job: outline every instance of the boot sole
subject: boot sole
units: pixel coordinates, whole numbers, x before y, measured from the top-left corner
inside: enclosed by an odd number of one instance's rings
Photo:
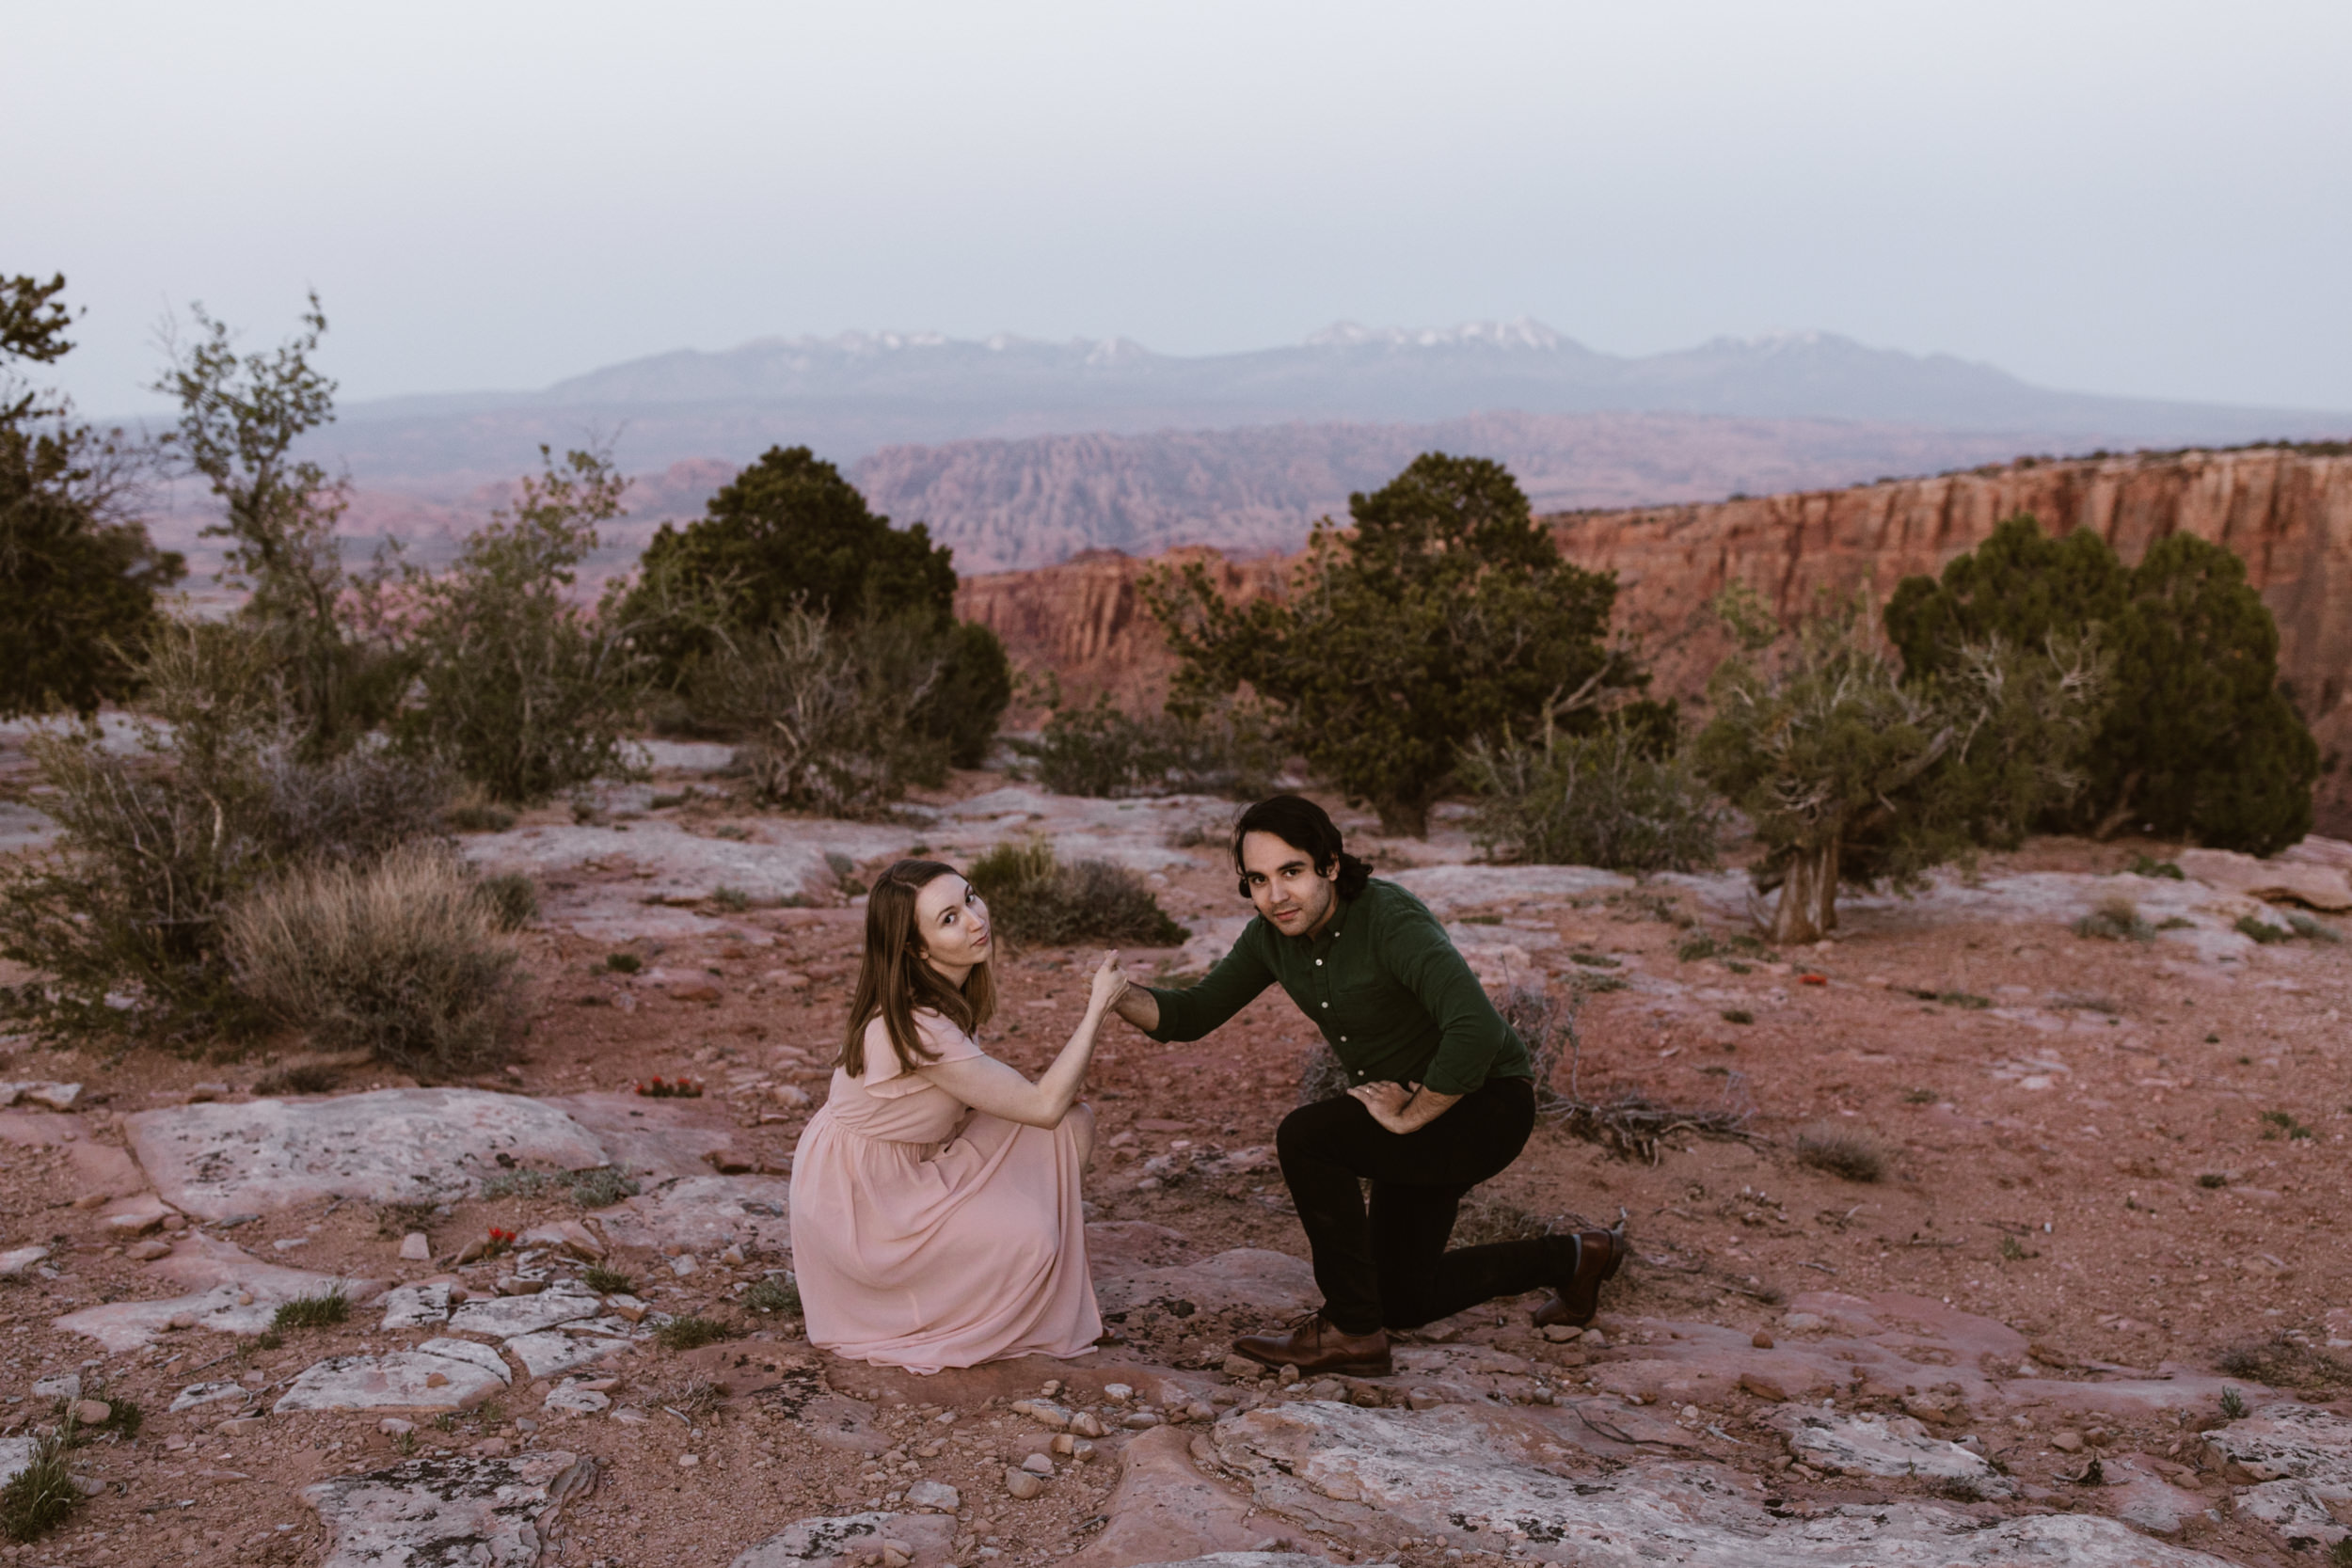
[[[1389,1377],[1394,1374],[1392,1357],[1384,1357],[1376,1361],[1369,1360],[1328,1364],[1311,1367],[1301,1363],[1277,1360],[1235,1347],[1235,1353],[1260,1365],[1278,1371],[1284,1367],[1295,1367],[1302,1379],[1330,1376]]]

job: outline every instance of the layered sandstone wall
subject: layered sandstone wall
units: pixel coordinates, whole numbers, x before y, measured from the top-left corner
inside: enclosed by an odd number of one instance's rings
[[[1733,579],[1753,585],[1785,620],[1802,614],[1820,592],[1848,593],[1867,585],[1883,599],[1905,575],[1932,572],[1982,542],[2001,518],[2029,511],[2053,531],[2094,529],[2129,562],[2169,533],[2185,531],[2233,549],[2280,624],[2281,671],[2326,752],[2352,756],[2352,705],[2344,701],[2352,659],[2352,456],[2276,448],[2011,464],[1931,478],[1710,503],[1561,514],[1548,519],[1569,559],[1619,576],[1618,625],[1651,658],[1660,692],[1696,697],[1726,645],[1706,607]],[[995,627],[1024,669],[1057,672],[1067,691],[1083,699],[1105,689],[1124,703],[1152,703],[1163,691],[1171,662],[1134,583],[1153,562],[1103,553],[1061,566],[967,579],[958,599],[961,613]],[[1236,595],[1279,591],[1292,561],[1232,562],[1194,551],[1215,562],[1222,583]],[[2333,826],[2352,820],[2352,766],[2322,781],[2323,814]]]

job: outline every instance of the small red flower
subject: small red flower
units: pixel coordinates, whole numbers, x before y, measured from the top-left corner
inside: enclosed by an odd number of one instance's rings
[[[1827,976],[1820,974],[1808,973],[1799,975],[1800,984],[1818,986],[1825,986],[1829,983]]]

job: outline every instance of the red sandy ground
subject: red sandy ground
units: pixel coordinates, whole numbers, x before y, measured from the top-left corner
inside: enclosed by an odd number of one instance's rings
[[[1687,931],[1634,901],[1547,909],[1568,945],[1640,961],[1647,972],[1753,994],[1753,1022],[1659,1029],[1635,990],[1594,996],[1585,1009],[1582,1085],[1629,1085],[1668,1102],[1717,1105],[1735,1069],[1756,1103],[1747,1140],[1675,1138],[1652,1166],[1546,1129],[1488,1192],[1488,1214],[1608,1220],[1628,1212],[1641,1258],[1603,1298],[1607,1312],[1671,1314],[1765,1329],[1783,1296],[1808,1290],[1917,1291],[2013,1323],[2055,1356],[2151,1369],[2167,1360],[2208,1367],[2228,1349],[2296,1329],[2325,1344],[2327,1310],[2352,1301],[2352,1269],[2337,1229],[2346,1207],[2347,1085],[2341,1021],[2352,951],[2305,943],[2239,977],[2166,974],[2147,947],[1979,924],[1875,937],[1865,924],[1827,949],[1793,956],[1828,984],[1675,958]],[[168,1336],[154,1351],[108,1359],[50,1320],[94,1301],[160,1292],[66,1200],[59,1151],[0,1145],[0,1220],[8,1245],[53,1240],[64,1276],[0,1286],[0,1380],[12,1427],[44,1416],[28,1385],[42,1373],[86,1365],[151,1413],[139,1440],[93,1448],[83,1468],[111,1483],[59,1537],[0,1557],[37,1562],[315,1562],[325,1537],[295,1488],[389,1457],[366,1413],[272,1418],[251,1434],[165,1449],[197,1421],[161,1414],[180,1386],[248,1370],[275,1382],[321,1357],[385,1340],[364,1311],[342,1329],[289,1332],[282,1349],[241,1353],[215,1335]],[[624,1012],[602,947],[539,927],[527,938],[538,1005],[526,1052],[496,1086],[550,1094],[688,1073],[725,1095],[731,1071],[797,1084],[820,1100],[859,939],[854,923],[756,909],[732,918],[773,948],[727,938],[630,949],[674,972],[707,969],[721,999],[687,1004],[650,990]],[[544,1437],[606,1461],[599,1490],[568,1512],[561,1563],[718,1565],[794,1518],[865,1506],[867,1461],[814,1446],[752,1402],[690,1420],[661,1412],[690,1381],[686,1359],[648,1350],[615,1400],[654,1413],[644,1427],[578,1419]],[[1273,992],[1208,1042],[1169,1050],[1114,1024],[1090,1082],[1105,1139],[1134,1131],[1135,1144],[1099,1154],[1089,1189],[1102,1220],[1146,1220],[1182,1233],[1197,1255],[1246,1244],[1304,1252],[1275,1174],[1135,1191],[1136,1165],[1179,1139],[1230,1148],[1268,1143],[1293,1098],[1309,1026]],[[1031,1393],[1055,1369],[1023,1365],[925,1381],[832,1362],[835,1388],[884,1395],[912,1465],[959,1486],[1009,1561],[1043,1560],[1082,1544],[1118,1467],[1101,1463],[1028,1504],[1005,1497],[998,1466],[1036,1447],[1031,1430],[981,1400]],[[82,1081],[97,1109],[73,1120],[110,1140],[103,1117],[170,1101],[207,1081],[242,1092],[273,1058],[266,1050],[229,1063],[24,1048],[7,1076]],[[1974,1007],[1921,1000],[1905,990],[1992,995],[2004,985],[2074,1000],[2082,1019],[2118,1018],[2143,1050],[2068,1048],[2074,1071],[2042,1091],[1992,1079],[1986,1069],[2036,1044]],[[402,1220],[348,1204],[273,1215],[232,1235],[261,1257],[310,1269],[421,1277],[432,1267],[393,1261]],[[1091,953],[1032,952],[1006,961],[995,1049],[1034,1071],[1064,1039],[1083,1003]],[[749,1320],[722,1290],[762,1263],[673,1281],[658,1258],[618,1259],[674,1313],[702,1307],[757,1337],[730,1350],[819,1364],[787,1322]],[[1089,1383],[1134,1358],[1215,1368],[1230,1326],[1142,1314]],[[1874,1134],[1891,1155],[1885,1180],[1857,1184],[1797,1164],[1793,1134],[1824,1120]],[[739,1155],[781,1169],[806,1116],[756,1088],[733,1099]],[[468,1202],[432,1224],[436,1249],[572,1212],[561,1198]],[[2108,871],[2145,848],[2051,841],[1987,868]],[[1162,895],[1178,919],[1236,911],[1229,874],[1205,858]],[[1505,1302],[1451,1325],[1573,1368],[1576,1352],[1530,1341],[1523,1312]],[[470,1445],[538,1412],[520,1386],[506,1404],[418,1434],[429,1445]],[[2019,1478],[2047,1487],[2066,1461],[2038,1436],[1986,1433]],[[2243,1561],[2287,1561],[2237,1525],[2198,1526],[2187,1544]],[[2113,1437],[2153,1454],[2182,1453],[2183,1429],[2165,1422]],[[777,968],[813,977],[803,990],[744,995],[747,983]],[[2289,1140],[2260,1117],[2284,1110],[2314,1136]],[[346,1076],[343,1092],[406,1081],[369,1069]],[[928,1420],[933,1403],[966,1412],[951,1432]],[[266,1243],[298,1236],[308,1243],[281,1259]]]

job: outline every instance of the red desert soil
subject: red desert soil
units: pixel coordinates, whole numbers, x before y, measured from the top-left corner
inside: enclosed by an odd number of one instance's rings
[[[2014,1325],[2050,1368],[2212,1369],[2227,1352],[2291,1333],[2311,1348],[2351,1337],[2352,1263],[2342,1242],[2352,1104],[2343,1037],[2352,951],[2319,941],[2267,946],[2227,967],[2180,961],[2162,945],[2082,939],[2060,925],[1852,913],[1839,941],[1795,954],[1678,958],[1694,934],[1736,935],[1675,892],[1529,900],[1497,874],[1495,903],[1467,919],[1550,928],[1547,983],[1645,974],[1705,994],[1707,1012],[1661,1014],[1649,989],[1601,990],[1584,1003],[1579,1082],[1696,1108],[1752,1103],[1743,1137],[1671,1136],[1647,1164],[1548,1127],[1475,1206],[1474,1223],[1629,1221],[1638,1258],[1605,1295],[1601,1327],[1613,1340],[1645,1314],[1769,1332],[1799,1291],[1915,1292]],[[715,1565],[797,1518],[866,1507],[886,1475],[866,1456],[812,1445],[750,1390],[818,1370],[834,1390],[881,1398],[896,1486],[919,1472],[962,1489],[974,1555],[1040,1562],[1084,1545],[1120,1465],[1075,1466],[1036,1503],[1008,1498],[1001,1467],[1038,1447],[1036,1430],[1002,1407],[1057,1376],[1094,1388],[1141,1363],[1217,1371],[1237,1322],[1141,1309],[1088,1363],[1016,1365],[922,1380],[811,1353],[791,1320],[745,1312],[731,1291],[783,1259],[714,1260],[680,1278],[651,1252],[612,1259],[662,1311],[717,1317],[749,1337],[685,1356],[647,1347],[622,1362],[620,1393],[645,1419],[548,1419],[518,1379],[512,1398],[414,1435],[429,1450],[504,1438],[597,1455],[600,1485],[567,1510],[554,1562]],[[96,1302],[170,1294],[72,1202],[67,1137],[119,1144],[120,1116],[197,1097],[241,1100],[294,1040],[226,1062],[17,1044],[6,1076],[84,1084],[83,1111],[0,1113],[0,1240],[52,1245],[55,1276],[0,1283],[0,1385],[11,1433],[49,1416],[33,1380],[74,1369],[148,1413],[136,1441],[99,1440],[80,1467],[106,1484],[62,1534],[0,1556],[28,1562],[310,1563],[326,1538],[297,1488],[392,1457],[370,1413],[277,1416],[228,1433],[164,1411],[180,1386],[209,1378],[276,1386],[322,1357],[391,1345],[369,1311],[262,1350],[209,1333],[166,1334],[151,1349],[109,1357],[51,1320]],[[515,1066],[483,1085],[543,1096],[692,1077],[743,1168],[781,1172],[827,1080],[859,944],[859,911],[748,908],[715,935],[613,945],[537,925],[526,936],[536,990],[530,1038]],[[1095,1219],[1168,1227],[1134,1267],[1247,1246],[1305,1251],[1275,1171],[1185,1179],[1195,1158],[1270,1144],[1313,1035],[1276,992],[1207,1041],[1168,1049],[1114,1023],[1089,1083],[1104,1139],[1088,1184]],[[345,1201],[271,1214],[225,1234],[261,1258],[325,1272],[421,1280],[440,1265],[397,1260],[400,1234],[420,1217]],[[1041,1068],[1079,1015],[1093,953],[1045,950],[1007,960],[991,1047],[1026,1070]],[[423,1219],[436,1251],[579,1212],[557,1196],[467,1200]],[[1527,1329],[1528,1300],[1464,1315],[1435,1333],[1489,1340],[1575,1386],[1596,1363]],[[1187,925],[1242,912],[1214,842],[1168,873],[1162,901]],[[2048,1510],[2072,1506],[2049,1433],[1987,1422],[1982,1437]],[[1798,1134],[1818,1125],[1866,1135],[1886,1152],[1884,1179],[1857,1183],[1798,1163]],[[2043,841],[1981,870],[2106,873],[2160,846]],[[1706,1413],[1715,1457],[1759,1467],[1765,1402],[1741,1393]],[[2115,1449],[2194,1458],[2193,1423],[2163,1418],[2093,1433]],[[2185,1543],[2248,1563],[2291,1560],[2223,1509]],[[1792,1500],[1860,1498],[1853,1482],[1780,1476]],[[713,1411],[693,1404],[695,1372],[719,1370],[738,1397]],[[338,1094],[409,1082],[368,1068],[343,1073]],[[616,949],[671,979],[656,986],[606,966]],[[1407,865],[1421,846],[1374,845],[1375,863]],[[1161,1156],[1171,1180],[1139,1189],[1145,1163]]]

